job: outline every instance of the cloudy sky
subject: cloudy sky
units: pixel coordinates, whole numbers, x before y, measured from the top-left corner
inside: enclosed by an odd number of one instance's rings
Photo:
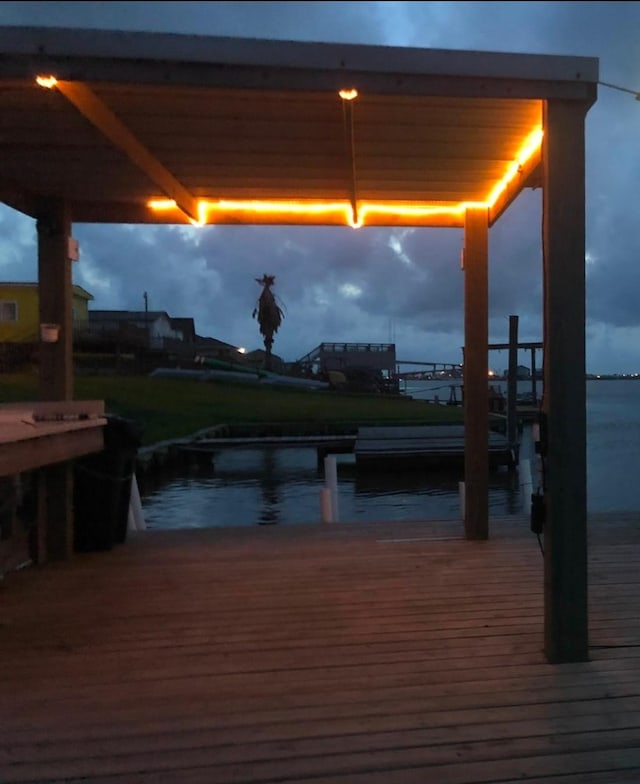
[[[587,116],[587,370],[596,373],[640,371],[640,103],[626,90],[640,91],[640,2],[0,2],[0,25],[41,25],[273,38],[282,39],[587,56],[600,58],[600,80],[623,89],[600,86],[598,99]],[[396,342],[399,360],[461,362],[463,338],[463,283],[460,264],[461,230],[428,229],[407,230],[287,227],[157,227],[75,225],[74,234],[81,243],[81,262],[74,266],[74,280],[94,295],[93,309],[143,309],[146,290],[150,309],[167,311],[171,316],[193,316],[198,333],[252,349],[263,347],[257,325],[250,317],[261,288],[253,280],[266,272],[276,276],[275,292],[286,314],[273,349],[286,360],[298,359],[322,341]],[[490,232],[490,341],[507,341],[509,314],[519,315],[521,340],[541,341],[541,192],[526,190]],[[35,226],[33,221],[0,204],[0,280],[34,281],[37,275]],[[490,367],[506,368],[507,357],[492,352]]]

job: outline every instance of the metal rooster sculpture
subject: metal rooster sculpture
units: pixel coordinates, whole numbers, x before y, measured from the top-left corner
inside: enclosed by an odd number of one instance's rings
[[[260,327],[260,331],[264,338],[264,343],[266,352],[265,363],[265,367],[268,371],[272,369],[272,354],[273,336],[277,331],[284,317],[284,313],[277,303],[271,288],[275,283],[275,276],[264,274],[262,278],[255,279],[263,288],[253,313],[253,318],[257,318]]]

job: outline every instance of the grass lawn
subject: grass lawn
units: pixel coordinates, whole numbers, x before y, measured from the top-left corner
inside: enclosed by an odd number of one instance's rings
[[[74,398],[80,400],[104,400],[107,413],[137,420],[143,427],[143,442],[147,444],[190,435],[202,429],[220,424],[263,423],[316,423],[320,425],[335,423],[369,424],[374,423],[430,423],[463,422],[462,408],[436,405],[400,397],[372,395],[340,394],[332,391],[240,384],[220,380],[210,381],[142,376],[78,376],[75,381]],[[37,378],[34,374],[7,374],[0,377],[0,402],[32,401],[38,399]]]

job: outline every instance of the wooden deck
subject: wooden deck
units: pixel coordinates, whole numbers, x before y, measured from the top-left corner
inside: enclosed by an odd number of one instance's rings
[[[492,520],[489,542],[465,542],[456,523],[335,524],[137,533],[111,552],[76,555],[73,561],[10,574],[1,586],[0,781],[111,784],[250,784],[276,782],[319,784],[534,784],[611,784],[640,781],[640,514],[590,521],[590,662],[550,666],[542,654],[542,556],[525,519]]]

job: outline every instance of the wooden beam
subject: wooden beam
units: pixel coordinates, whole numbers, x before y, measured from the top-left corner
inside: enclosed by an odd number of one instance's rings
[[[358,218],[358,198],[357,177],[354,122],[354,111],[353,100],[342,99],[345,153],[347,172],[347,179],[349,186],[350,199],[353,212],[353,219],[357,224]]]
[[[509,182],[507,186],[497,199],[490,210],[489,221],[489,225],[492,226],[525,187],[533,187],[538,181],[536,173],[540,170],[541,155],[540,151],[534,154],[521,168],[516,177]]]
[[[465,513],[464,518],[465,532],[467,539],[488,539],[488,486],[489,464],[488,446],[489,428],[488,395],[488,212],[486,208],[467,210],[465,224],[464,271],[464,319],[465,345],[463,375],[464,384],[465,464]]]
[[[74,223],[92,223],[115,224],[127,223],[134,224],[159,225],[167,224],[174,225],[190,225],[188,217],[178,207],[164,211],[153,211],[140,202],[104,201],[99,200],[101,194],[96,194],[96,201],[70,201]]]
[[[175,201],[179,208],[192,220],[199,221],[197,201],[187,190],[133,134],[115,114],[83,83],[70,81],[58,81],[56,87],[70,102],[143,172],[154,182],[165,195]]]
[[[543,148],[544,178],[543,209],[544,317],[544,386],[543,409],[546,453],[544,457],[546,470],[544,546],[545,651],[550,662],[572,662],[588,660],[586,450],[585,280],[585,154],[584,123],[586,104],[557,100],[547,102],[544,113],[545,137]]]
[[[518,354],[518,330],[519,320],[517,315],[509,315],[509,341],[507,399],[507,433],[509,445],[513,449],[517,449],[517,376]]]
[[[67,205],[59,199],[48,199],[41,202],[38,209],[37,227],[38,239],[39,315],[40,324],[56,325],[59,329],[58,339],[54,342],[40,342],[40,358],[39,391],[41,400],[71,400],[73,396],[72,315],[72,293],[71,262],[68,257],[68,240],[71,234],[71,222]]]
[[[544,348],[544,342],[528,342],[517,342],[517,349],[528,349],[532,350]],[[508,342],[506,343],[492,343],[488,345],[489,350],[508,350],[510,347],[510,343]]]
[[[27,191],[15,182],[0,178],[0,201],[12,208],[35,219],[37,212],[38,201],[34,194]]]

